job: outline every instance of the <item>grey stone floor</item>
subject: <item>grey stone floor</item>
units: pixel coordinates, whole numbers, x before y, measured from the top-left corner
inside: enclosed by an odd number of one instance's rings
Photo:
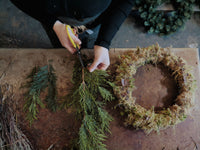
[[[159,36],[155,34],[147,34],[144,30],[143,26],[139,26],[135,23],[138,20],[130,15],[123,24],[117,33],[112,42],[111,47],[120,48],[127,48],[140,46],[141,47],[148,46],[153,44],[158,43],[163,47],[167,47],[171,46],[177,48],[182,48],[189,47],[198,48],[200,45],[200,12],[195,12],[191,19],[187,21],[184,27],[175,33],[171,35],[167,36]],[[33,19],[15,7],[10,1],[6,0],[0,0],[0,47],[8,47],[31,48],[52,48],[50,41],[45,31],[39,22]]]

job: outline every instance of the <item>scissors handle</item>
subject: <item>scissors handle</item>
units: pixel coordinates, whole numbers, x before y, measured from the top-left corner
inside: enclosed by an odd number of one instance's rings
[[[72,43],[73,47],[76,48],[77,52],[76,51],[77,56],[78,54],[79,60],[83,68],[85,67],[85,66],[82,59],[80,50],[80,46],[74,42],[74,41],[71,36],[69,32],[71,29],[71,31],[75,36],[75,34],[72,28],[68,25],[66,25],[67,34],[71,43]]]
[[[66,28],[67,34],[71,43],[72,43],[73,47],[77,49],[77,48],[80,49],[80,46],[74,42],[74,41],[71,36],[69,32],[70,30],[75,36],[75,34],[72,28],[68,25],[66,25]]]

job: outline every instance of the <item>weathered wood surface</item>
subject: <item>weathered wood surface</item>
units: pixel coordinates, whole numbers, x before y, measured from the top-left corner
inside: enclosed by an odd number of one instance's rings
[[[72,86],[71,82],[71,78],[75,57],[63,49],[0,49],[0,84],[8,83],[13,86],[13,90],[16,100],[16,113],[19,118],[19,125],[25,133],[30,138],[32,143],[39,149],[46,149],[53,144],[56,149],[60,149],[69,145],[69,141],[75,136],[79,126],[79,124],[75,119],[74,113],[69,110],[67,111],[61,111],[54,114],[45,109],[41,109],[39,115],[39,119],[32,124],[31,128],[25,120],[22,109],[24,101],[23,100],[23,94],[24,90],[20,89],[20,87],[24,81],[27,75],[35,65],[43,66],[47,64],[49,60],[53,60],[53,65],[56,71],[57,79],[58,77],[57,84],[59,95],[65,95]],[[184,149],[189,150],[194,149],[196,143],[199,149],[200,147],[200,100],[199,102],[200,94],[199,84],[200,82],[198,50],[190,48],[176,48],[171,50],[177,55],[185,59],[189,65],[193,66],[194,71],[194,75],[197,81],[197,88],[195,100],[195,106],[192,111],[190,116],[183,122],[173,128],[169,128],[160,132],[159,134],[153,132],[147,135],[142,131],[140,130],[129,129],[123,126],[123,118],[118,116],[119,114],[117,110],[107,108],[110,113],[115,119],[111,124],[111,130],[112,134],[108,135],[108,139],[105,143],[107,144],[109,150],[171,150]],[[139,84],[154,88],[156,92],[152,94],[160,94],[161,97],[166,96],[167,93],[171,91],[163,85],[159,86],[159,81],[147,83],[144,78],[145,84]],[[110,68],[116,63],[118,56],[126,51],[135,49],[128,48],[130,49],[111,49],[110,52],[111,63]],[[83,53],[86,53],[90,57],[94,56],[92,50],[84,50]],[[141,91],[138,91],[149,97],[148,93],[145,93],[146,87],[140,87]]]

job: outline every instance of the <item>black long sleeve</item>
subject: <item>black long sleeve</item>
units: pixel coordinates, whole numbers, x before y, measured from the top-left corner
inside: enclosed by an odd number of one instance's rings
[[[106,12],[100,17],[103,19],[100,19],[101,25],[101,26],[98,37],[95,43],[97,45],[102,46],[108,48],[110,47],[111,41],[116,33],[119,29],[121,25],[127,17],[131,11],[132,7],[133,7],[134,1],[132,0],[121,0],[116,4],[115,4]]]
[[[126,18],[130,12],[133,5],[134,0],[111,0],[97,0],[96,1],[90,0],[83,0],[85,1],[79,0],[11,0],[17,7],[32,17],[40,21],[41,23],[46,25],[47,27],[52,29],[55,22],[56,22],[57,19],[58,21],[60,16],[65,17],[67,17],[75,19],[80,19],[80,20],[85,18],[94,16],[98,14],[98,12],[102,14],[94,21],[93,25],[96,24],[101,24],[101,26],[98,37],[95,44],[101,46],[108,48],[109,48],[111,41],[121,25]]]
[[[12,3],[24,12],[30,16],[36,19],[50,28],[52,28],[54,24],[57,19],[57,17],[52,14],[48,13],[46,10],[46,4],[45,0],[11,0]]]

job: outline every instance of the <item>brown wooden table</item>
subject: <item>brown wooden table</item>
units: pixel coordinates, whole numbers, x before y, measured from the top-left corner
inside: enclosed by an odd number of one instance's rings
[[[70,142],[77,134],[80,122],[75,120],[75,114],[71,109],[59,111],[55,113],[51,113],[48,109],[40,109],[38,121],[37,119],[31,127],[25,119],[25,114],[22,109],[24,104],[23,95],[24,90],[20,89],[20,87],[25,81],[27,75],[35,65],[43,66],[47,64],[49,60],[53,60],[53,66],[56,71],[57,79],[58,95],[65,95],[72,86],[71,79],[74,61],[75,61],[74,57],[64,49],[2,49],[0,51],[0,84],[8,83],[13,86],[13,90],[15,102],[15,109],[18,119],[18,123],[23,132],[25,133],[36,148],[41,150],[46,149],[53,145],[55,149],[60,149],[65,146],[67,148]],[[114,121],[110,124],[112,134],[107,136],[109,137],[105,143],[109,150],[187,150],[193,150],[196,146],[200,149],[200,92],[199,85],[200,85],[198,49],[188,48],[175,48],[171,50],[177,55],[185,59],[189,65],[193,67],[195,79],[197,80],[197,88],[195,100],[195,106],[192,110],[191,115],[183,122],[172,128],[171,127],[165,130],[160,131],[160,133],[153,132],[147,135],[141,130],[137,130],[126,128],[123,124],[123,117],[120,116],[117,110],[113,109],[114,104],[108,104],[107,109],[114,118]],[[159,84],[166,78],[162,73],[162,68],[153,71],[154,67],[148,66],[146,70],[150,70],[149,72],[145,72],[145,68],[140,70],[140,75],[136,76],[137,85],[139,90],[137,92],[139,98],[141,98],[143,105],[162,105],[161,102],[157,103],[155,99],[166,97],[168,93],[173,93],[170,87],[165,86],[164,84]],[[128,48],[130,49],[111,49],[110,52],[111,63],[110,68],[116,63],[118,56],[128,50],[136,50],[134,49]],[[93,56],[93,50],[83,50],[89,57]],[[154,96],[148,102],[145,102],[145,97]],[[140,80],[137,80],[140,76]]]

